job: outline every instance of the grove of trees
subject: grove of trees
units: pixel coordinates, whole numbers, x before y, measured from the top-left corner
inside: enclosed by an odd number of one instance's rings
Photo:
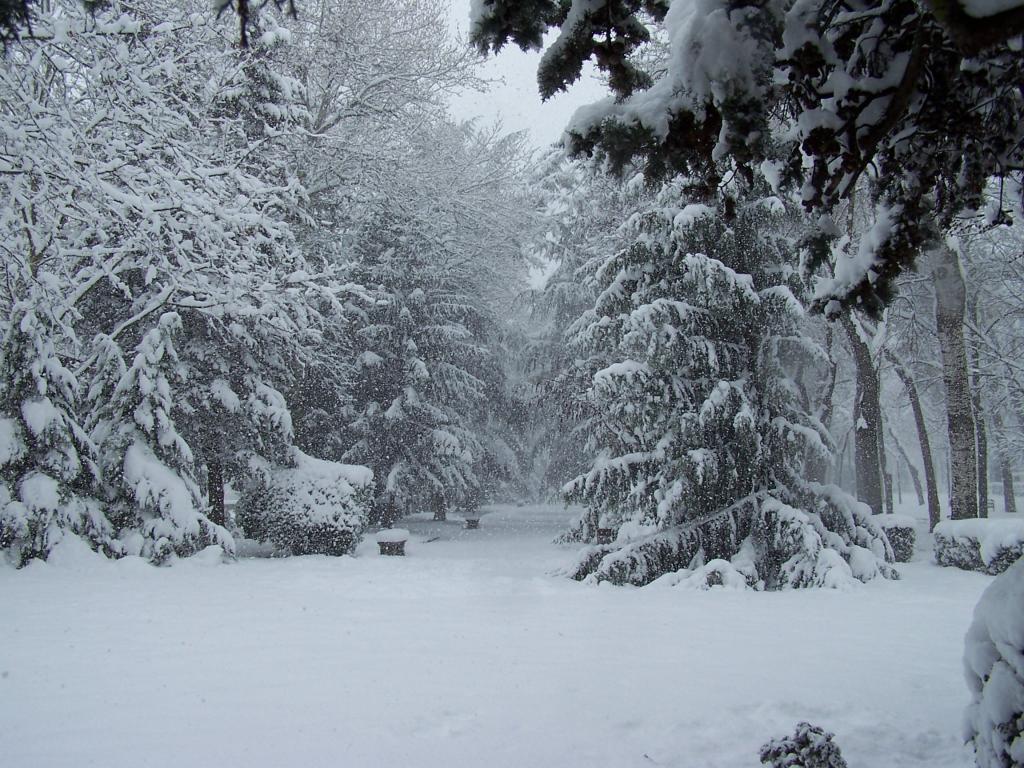
[[[891,575],[893,551],[872,515],[894,511],[905,492],[928,507],[930,520],[985,516],[993,498],[1014,512],[1014,464],[1024,412],[1019,353],[1021,124],[1020,58],[1013,37],[967,38],[939,11],[913,2],[753,4],[489,2],[477,4],[470,35],[481,51],[512,42],[536,49],[554,31],[537,73],[542,95],[567,87],[591,57],[606,74],[611,97],[576,114],[563,150],[531,154],[522,137],[450,116],[448,94],[481,85],[473,52],[452,35],[441,0],[304,3],[295,19],[248,7],[244,47],[234,19],[200,4],[126,0],[96,8],[70,1],[26,8],[33,23],[8,38],[0,71],[0,164],[4,329],[0,360],[0,545],[17,564],[45,555],[69,533],[112,556],[136,554],[158,563],[211,545],[234,546],[224,487],[244,489],[313,457],[372,469],[364,522],[387,525],[413,510],[444,514],[497,499],[558,496],[584,509],[567,539],[584,543],[574,576],[642,584],[676,571],[776,588]],[[542,286],[527,281],[536,265],[550,270]]]

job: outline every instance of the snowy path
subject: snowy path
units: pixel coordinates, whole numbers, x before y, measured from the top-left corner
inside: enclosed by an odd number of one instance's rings
[[[903,568],[902,582],[872,584],[851,592],[811,591],[772,594],[595,588],[546,575],[572,552],[550,544],[566,518],[558,509],[511,506],[484,518],[480,531],[462,531],[455,522],[412,521],[408,558],[380,558],[370,541],[356,558],[253,559],[226,566],[189,562],[158,570],[131,560],[109,565],[88,558],[0,573],[0,764],[27,768],[121,766],[365,767],[466,766],[545,768],[658,766],[754,768],[759,744],[807,719],[835,731],[851,768],[970,766],[971,759],[959,742],[961,714],[967,695],[961,670],[962,641],[974,603],[990,578],[916,562]]]

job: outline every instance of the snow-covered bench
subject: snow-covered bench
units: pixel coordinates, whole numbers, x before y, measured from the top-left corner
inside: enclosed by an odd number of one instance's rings
[[[995,574],[1001,573],[1024,554],[1024,520],[978,518],[974,519],[944,521],[935,526],[935,560],[940,565]]]
[[[405,529],[384,529],[377,533],[376,538],[379,548],[380,554],[390,556],[405,556],[405,544],[409,537],[409,531]]]

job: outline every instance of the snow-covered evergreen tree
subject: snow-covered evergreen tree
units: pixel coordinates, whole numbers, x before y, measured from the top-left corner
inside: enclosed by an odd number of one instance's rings
[[[176,313],[166,313],[138,344],[130,366],[126,366],[119,348],[108,336],[97,341],[100,353],[97,378],[90,393],[90,400],[99,406],[92,433],[100,449],[100,463],[108,490],[106,501],[107,515],[118,530],[120,550],[125,554],[141,555],[159,564],[172,555],[187,556],[214,543],[233,551],[231,536],[223,527],[211,523],[197,478],[193,452],[178,429],[178,421],[187,416],[177,392],[186,382],[185,371],[175,349],[175,336],[181,329],[181,319]]]
[[[622,223],[645,193],[643,182],[617,180],[603,173],[597,163],[566,160],[561,152],[552,152],[540,166],[534,188],[544,223],[532,248],[535,258],[549,271],[542,289],[529,293],[530,335],[521,354],[525,375],[531,386],[527,394],[533,418],[529,425],[532,482],[542,496],[554,495],[565,479],[582,471],[588,457],[585,452],[586,434],[579,428],[591,404],[582,394],[591,375],[601,366],[601,351],[582,358],[567,342],[572,324],[593,304],[597,294],[595,274],[607,256],[625,245]]]
[[[567,131],[571,151],[588,154],[599,150],[619,169],[642,157],[651,176],[692,175],[712,189],[735,173],[749,179],[760,176],[795,193],[809,212],[807,263],[830,265],[815,289],[814,302],[831,316],[843,305],[878,314],[892,296],[893,280],[923,251],[941,244],[946,231],[959,217],[976,215],[983,206],[982,193],[990,178],[1001,179],[1002,194],[987,208],[988,221],[1004,220],[1021,212],[1022,120],[1020,36],[1024,12],[1012,3],[988,3],[965,13],[966,3],[889,0],[806,0],[774,3],[738,0],[488,0],[471,4],[471,37],[481,52],[496,51],[510,41],[524,48],[543,49],[537,69],[539,91],[545,98],[575,82],[589,60],[604,73],[613,96],[577,111]],[[837,221],[862,180],[874,190],[860,205],[868,209],[874,226],[854,255],[829,248],[843,235]],[[658,68],[644,68],[646,51],[659,30],[670,43],[667,57],[655,57]]]
[[[800,331],[801,308],[790,272],[778,266],[791,244],[778,233],[783,216],[778,198],[723,201],[728,220],[717,207],[685,203],[689,191],[680,179],[662,189],[657,201],[632,217],[633,243],[607,259],[598,274],[600,293],[595,304],[576,324],[574,343],[582,357],[605,349],[615,360],[594,374],[589,391],[594,413],[585,426],[597,456],[591,468],[565,486],[568,499],[588,505],[578,535],[593,541],[598,528],[614,529],[615,543],[585,549],[575,576],[642,584],[676,570],[700,580],[721,578],[722,570],[736,569],[749,584],[767,588],[832,584],[890,573],[891,550],[883,534],[869,521],[870,511],[838,489],[806,482],[801,475],[807,453],[828,451],[824,430],[805,411],[786,363],[821,352]]]
[[[97,501],[92,496],[97,480],[93,446],[77,417],[78,382],[61,357],[58,347],[68,331],[54,319],[49,301],[56,297],[33,292],[32,300],[25,299],[11,308],[0,349],[0,550],[6,550],[15,563],[22,566],[34,557],[45,558],[66,533],[80,536],[94,548],[107,547],[112,531]]]
[[[461,291],[438,247],[394,220],[381,220],[373,231],[367,231],[359,246],[362,279],[374,292],[374,302],[357,334],[357,363],[351,387],[355,417],[349,426],[355,440],[344,458],[371,467],[376,481],[375,517],[388,523],[399,511],[413,511],[416,504],[442,514],[448,507],[465,502],[479,485],[474,466],[483,451],[476,428],[485,394],[481,375],[490,353],[478,340],[480,314],[470,297]]]

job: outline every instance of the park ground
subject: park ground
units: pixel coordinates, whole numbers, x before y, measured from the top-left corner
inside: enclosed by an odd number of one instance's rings
[[[757,768],[759,745],[807,720],[834,732],[851,768],[967,768],[974,763],[961,738],[961,715],[969,697],[962,673],[963,640],[975,603],[991,577],[932,565],[927,535],[898,582],[876,581],[848,591],[818,590],[760,593],[714,589],[700,593],[655,584],[644,589],[580,584],[557,574],[575,549],[553,543],[570,518],[559,506],[490,507],[479,530],[463,530],[458,521],[409,520],[408,557],[380,557],[370,536],[354,557],[246,558],[227,564],[208,553],[159,569],[133,558],[111,563],[74,547],[60,548],[51,562],[0,571],[0,751],[4,765],[32,768],[74,767],[397,768],[479,766],[517,768]]]

